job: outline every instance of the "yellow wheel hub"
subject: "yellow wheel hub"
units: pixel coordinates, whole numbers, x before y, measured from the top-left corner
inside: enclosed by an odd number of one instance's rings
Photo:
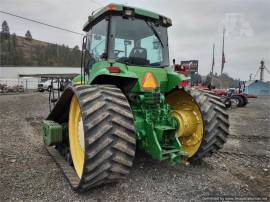
[[[177,121],[179,126],[176,132],[176,134],[182,146],[183,150],[187,153],[188,157],[192,157],[198,150],[202,141],[204,129],[203,126],[203,121],[201,112],[197,104],[193,98],[189,94],[182,90],[175,90],[166,97],[166,101],[172,108],[172,115]]]
[[[68,124],[69,130],[69,141],[71,154],[73,162],[77,175],[81,178],[83,170],[84,160],[85,150],[83,122],[82,120],[80,107],[77,99],[76,95],[73,95],[71,102],[69,114],[69,120]]]

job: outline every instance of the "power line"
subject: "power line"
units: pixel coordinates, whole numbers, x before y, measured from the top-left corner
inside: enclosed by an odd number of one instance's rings
[[[102,6],[92,11],[92,15],[95,15],[93,14],[97,12],[97,11],[102,9],[103,7],[104,9],[104,5],[105,3],[106,4],[107,3],[103,2],[104,4],[103,4],[101,4],[101,3],[94,0],[89,0],[92,2],[96,4],[97,5]]]
[[[101,4],[101,3],[94,0],[89,0],[91,1],[97,5],[103,6],[103,4]]]
[[[107,4],[108,4],[108,3],[102,0],[89,0],[96,4],[103,6]]]
[[[75,34],[79,35],[84,36],[84,34],[77,32],[67,29],[52,25],[45,23],[39,21],[24,17],[8,12],[2,11],[0,9],[0,13],[6,14],[11,16],[19,18],[25,20],[33,22],[39,24],[53,28],[58,29],[60,30],[69,32]]]

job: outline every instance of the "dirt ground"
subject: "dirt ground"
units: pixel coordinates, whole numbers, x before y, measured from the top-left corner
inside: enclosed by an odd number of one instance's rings
[[[107,185],[93,189],[85,193],[75,193],[71,188],[61,172],[43,146],[41,127],[42,119],[48,114],[48,103],[46,94],[33,93],[22,95],[0,95],[0,174],[0,201],[7,201],[13,200],[20,201],[40,200],[45,201],[133,201],[193,201],[229,199],[233,200],[237,197],[243,197],[237,199],[245,201],[251,200],[266,200],[270,192],[270,166],[269,162],[270,152],[270,97],[260,97],[256,99],[250,99],[250,103],[244,108],[237,108],[229,110],[231,126],[231,134],[223,150],[211,157],[206,159],[199,165],[172,165],[167,162],[159,162],[151,159],[140,151],[136,155],[134,165],[128,178],[120,183]]]

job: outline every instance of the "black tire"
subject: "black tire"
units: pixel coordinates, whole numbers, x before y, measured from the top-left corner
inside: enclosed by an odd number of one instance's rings
[[[244,101],[242,97],[238,95],[234,95],[233,94],[232,99],[237,100],[237,102],[236,106],[238,107],[242,107],[244,103]]]
[[[82,176],[78,185],[74,187],[75,190],[82,191],[101,184],[115,182],[126,177],[132,166],[136,148],[136,139],[133,116],[130,106],[126,98],[119,88],[109,85],[90,85],[86,86],[78,86],[73,88],[77,97],[80,106],[84,129],[85,143],[85,158]]]
[[[244,105],[244,101],[242,97],[240,96],[236,96],[236,97],[239,101],[238,105],[236,106],[238,107],[242,107]]]
[[[248,101],[247,97],[243,95],[240,97],[242,97],[243,103],[241,107],[243,107],[247,105]]]
[[[204,125],[204,133],[202,141],[200,146],[198,150],[195,155],[191,157],[190,161],[196,161],[200,160],[204,157],[209,156],[221,149],[226,141],[229,134],[229,119],[228,115],[225,110],[226,110],[225,106],[222,102],[220,98],[216,96],[200,90],[193,90],[191,94],[199,106],[202,113]]]

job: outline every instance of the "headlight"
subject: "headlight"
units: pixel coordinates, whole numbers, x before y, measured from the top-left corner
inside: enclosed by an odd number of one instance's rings
[[[126,9],[125,11],[124,9],[124,15],[129,16],[133,16],[134,15],[134,11],[130,9]]]

